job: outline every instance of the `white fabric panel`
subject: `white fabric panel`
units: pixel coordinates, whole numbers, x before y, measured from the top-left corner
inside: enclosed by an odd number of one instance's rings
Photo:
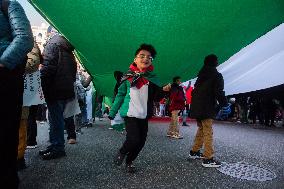
[[[77,95],[75,81],[74,84],[74,88],[75,98],[72,100],[68,102],[67,103],[64,109],[63,116],[65,118],[69,118],[69,117],[77,115],[81,113],[80,107],[78,101]]]
[[[128,117],[135,117],[141,119],[145,119],[147,116],[147,111],[148,93],[148,84],[145,84],[139,89],[135,87],[131,87],[130,90],[130,95],[129,108],[127,114]]]
[[[93,85],[91,81],[90,85],[90,89],[86,91],[86,103],[87,115],[87,119],[90,120],[92,119],[92,110],[93,112],[92,108],[93,110],[92,103],[92,95],[93,93],[92,89],[93,89],[92,85]]]
[[[24,84],[23,102],[23,106],[29,106],[33,105],[44,104],[45,103],[45,99],[43,93],[41,85],[40,73],[39,69],[38,71],[28,74],[25,75]]]
[[[76,95],[75,98],[71,101],[69,101],[66,105],[64,110],[63,115],[64,118],[68,118],[72,116],[80,114],[81,112],[77,97]]]
[[[282,24],[277,27],[241,50],[226,61],[217,68],[224,78],[225,84],[224,88],[225,88],[226,95],[230,95],[249,92],[268,88],[279,85],[284,83],[284,24]],[[196,78],[192,80],[192,85],[194,85]]]

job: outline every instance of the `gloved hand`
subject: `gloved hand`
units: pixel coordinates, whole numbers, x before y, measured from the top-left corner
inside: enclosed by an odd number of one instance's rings
[[[109,116],[107,117],[111,120],[115,119],[113,117]]]
[[[221,108],[222,115],[227,115],[231,113],[231,111],[230,104],[229,104],[226,106]]]

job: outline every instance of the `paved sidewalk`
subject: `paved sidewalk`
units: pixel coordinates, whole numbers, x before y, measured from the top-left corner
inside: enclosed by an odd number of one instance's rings
[[[38,155],[38,150],[46,148],[48,137],[48,125],[38,125],[38,148],[34,149],[30,149],[26,151],[27,168],[19,173],[21,181],[20,189],[76,189],[80,188],[85,189],[102,189],[111,188],[115,189],[126,188],[159,188],[163,189],[202,188],[254,188],[261,189],[266,188],[273,189],[284,188],[284,129],[280,128],[264,129],[260,128],[255,129],[250,125],[236,124],[224,122],[215,122],[214,127],[214,139],[216,154],[216,158],[222,162],[231,163],[241,162],[260,167],[271,171],[276,174],[276,178],[270,181],[250,181],[231,177],[222,173],[214,168],[205,168],[201,166],[201,160],[186,161],[187,157],[194,138],[197,127],[195,122],[190,123],[191,127],[181,127],[181,131],[185,139],[180,140],[170,139],[166,137],[166,132],[168,128],[168,122],[151,122],[149,125],[148,139],[144,148],[136,160],[135,164],[138,169],[138,173],[132,174],[125,173],[124,166],[120,167],[114,166],[112,162],[113,157],[124,140],[125,135],[109,129],[109,122],[106,120],[102,121],[96,121],[94,127],[82,129],[84,134],[78,136],[78,143],[74,145],[66,144],[66,149],[67,157],[55,160],[45,161],[41,160]]]

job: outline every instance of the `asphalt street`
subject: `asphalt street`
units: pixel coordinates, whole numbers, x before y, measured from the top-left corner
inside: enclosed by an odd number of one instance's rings
[[[149,123],[149,129],[147,141],[144,148],[136,160],[135,165],[138,171],[133,174],[126,173],[124,166],[118,167],[113,164],[113,157],[125,139],[125,135],[113,130],[108,129],[110,123],[108,120],[98,121],[92,127],[82,128],[83,134],[76,135],[78,143],[74,145],[66,144],[66,150],[67,156],[63,158],[48,161],[44,161],[38,156],[38,151],[45,148],[48,144],[48,124],[38,124],[38,148],[26,150],[25,158],[28,167],[19,173],[21,181],[20,189],[92,189],[114,188],[112,189],[131,188],[147,189],[150,188],[172,189],[193,188],[231,188],[284,189],[284,128],[264,128],[258,125],[248,125],[226,122],[214,122],[214,136],[215,158],[225,164],[236,163],[243,163],[261,168],[270,171],[276,178],[266,181],[249,180],[241,178],[236,178],[222,173],[215,168],[205,168],[201,166],[202,160],[187,160],[197,127],[194,121],[190,123],[190,127],[181,127],[181,132],[184,138],[179,140],[167,138],[166,134],[169,122],[154,121]],[[244,170],[235,169],[239,172]]]

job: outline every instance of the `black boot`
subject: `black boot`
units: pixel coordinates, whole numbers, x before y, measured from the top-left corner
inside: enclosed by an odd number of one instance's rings
[[[135,167],[132,163],[128,163],[127,165],[126,163],[126,171],[129,173],[135,173],[136,172],[136,168]]]
[[[120,166],[123,162],[124,159],[126,155],[121,153],[120,154],[120,150],[114,158],[114,164],[118,166]]]
[[[60,158],[66,156],[66,155],[65,151],[57,151],[59,152],[55,151],[51,151],[47,153],[45,153],[45,154],[41,156],[43,160],[48,160]]]
[[[46,148],[48,149],[42,150],[39,151],[39,155],[42,156],[47,153],[51,151],[51,148]]]

